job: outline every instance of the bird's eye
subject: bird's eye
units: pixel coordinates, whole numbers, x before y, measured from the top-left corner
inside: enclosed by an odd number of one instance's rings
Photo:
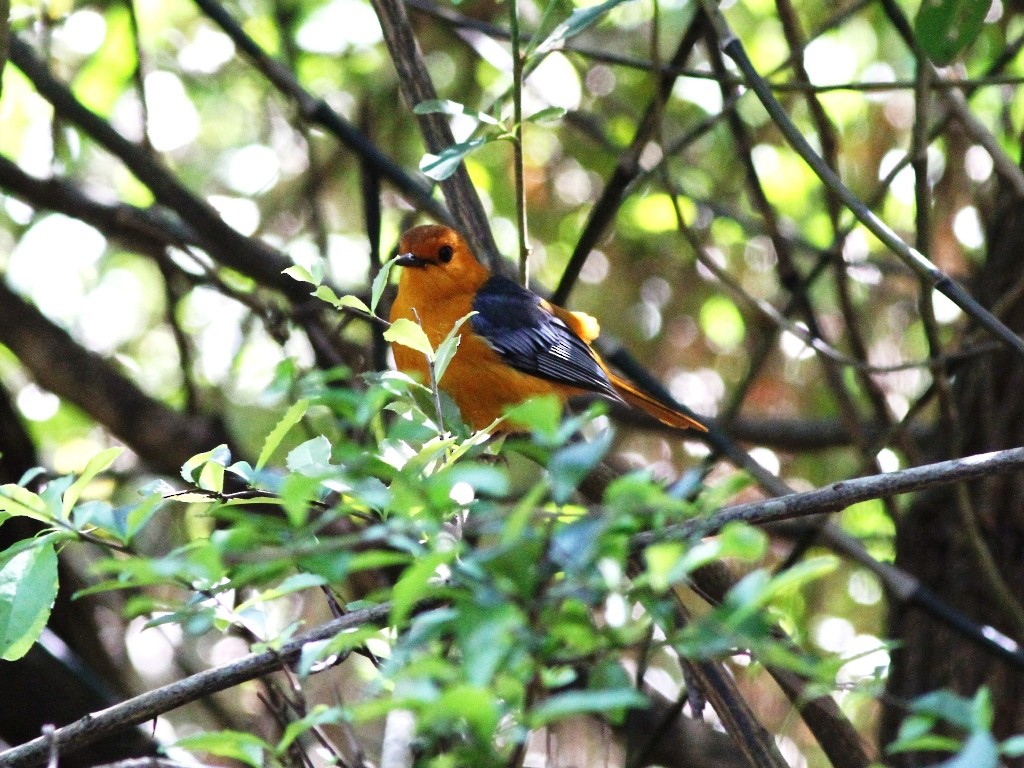
[[[442,263],[446,263],[450,262],[454,254],[453,248],[449,245],[442,245],[438,252],[438,258]]]

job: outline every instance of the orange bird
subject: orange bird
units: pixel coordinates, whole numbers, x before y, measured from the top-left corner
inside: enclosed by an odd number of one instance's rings
[[[461,317],[476,312],[462,327],[460,345],[438,386],[453,398],[467,423],[477,430],[489,425],[508,408],[533,396],[555,394],[563,403],[572,396],[592,393],[637,407],[663,423],[681,429],[694,428],[705,432],[707,428],[611,372],[590,344],[599,335],[598,321],[585,313],[569,311],[553,305],[507,278],[492,273],[479,263],[462,237],[455,231],[439,224],[413,227],[400,238],[398,263],[403,269],[389,319],[393,322],[402,317],[419,323],[436,349]],[[400,371],[429,380],[426,356],[404,345],[392,344],[395,361]]]

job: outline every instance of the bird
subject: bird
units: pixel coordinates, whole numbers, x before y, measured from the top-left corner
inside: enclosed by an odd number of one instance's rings
[[[590,393],[639,408],[662,423],[675,428],[707,431],[705,426],[610,371],[591,344],[601,332],[597,319],[585,313],[561,308],[480,263],[462,236],[454,228],[428,223],[411,228],[401,236],[395,264],[402,268],[390,314],[391,323],[403,317],[419,324],[435,350],[461,318],[474,313],[460,328],[460,345],[437,386],[455,400],[465,422],[477,431],[491,425],[510,408],[534,396],[554,394],[564,405],[569,398]],[[423,353],[395,342],[391,345],[397,369],[429,382],[428,361]],[[495,431],[512,431],[501,423]]]

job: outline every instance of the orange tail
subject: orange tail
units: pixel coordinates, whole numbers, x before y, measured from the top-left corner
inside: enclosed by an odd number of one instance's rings
[[[610,380],[620,396],[629,404],[642,410],[664,424],[680,429],[692,428],[707,433],[707,428],[697,421],[664,404],[641,390],[628,381],[614,374],[610,374]]]

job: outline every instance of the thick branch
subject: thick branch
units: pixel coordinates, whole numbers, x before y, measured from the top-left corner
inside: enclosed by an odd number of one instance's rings
[[[0,282],[0,343],[6,345],[29,371],[40,386],[75,404],[131,447],[140,456],[159,471],[176,473],[184,461],[198,452],[229,441],[223,427],[216,419],[179,413],[142,392],[131,380],[117,372],[100,356],[82,348],[62,329],[56,326],[31,305]]]
[[[0,768],[18,768],[46,763],[51,744],[55,741],[59,751],[67,752],[92,742],[107,734],[143,723],[185,704],[272,672],[296,661],[307,644],[332,637],[343,630],[383,621],[390,614],[390,604],[383,604],[342,616],[282,645],[280,649],[251,654],[231,663],[207,670],[100,711],[54,731],[51,737],[41,737],[0,753]]]

